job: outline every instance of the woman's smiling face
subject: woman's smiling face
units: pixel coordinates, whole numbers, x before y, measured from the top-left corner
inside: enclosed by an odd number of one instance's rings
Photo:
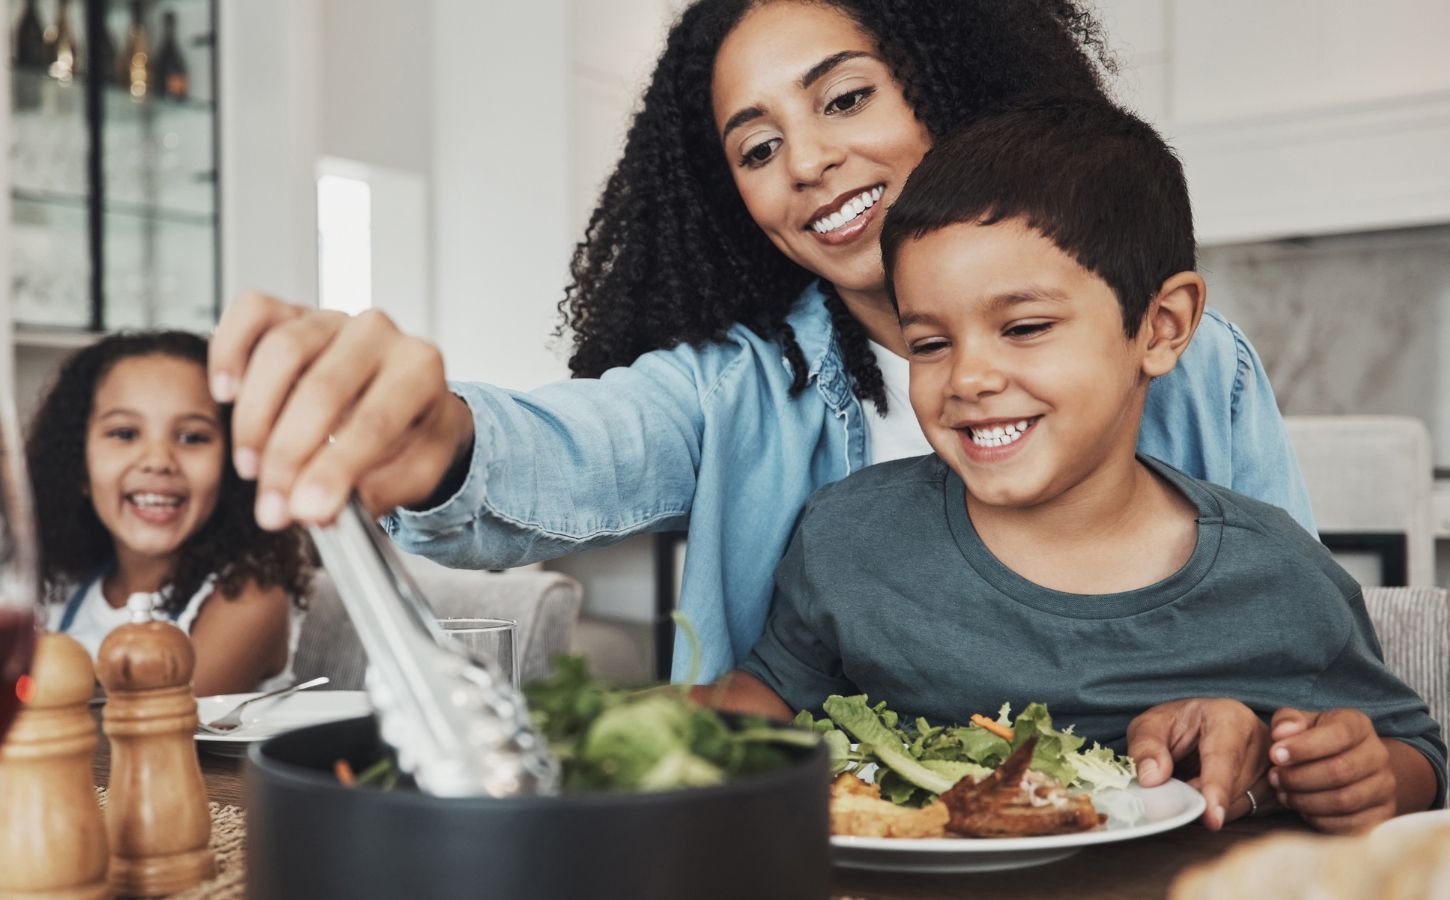
[[[932,142],[924,125],[919,122],[869,35],[844,13],[829,5],[783,0],[751,9],[725,40],[715,60],[712,97],[716,125],[740,195],[755,222],[788,258],[846,291],[885,293],[879,239],[883,214]]]

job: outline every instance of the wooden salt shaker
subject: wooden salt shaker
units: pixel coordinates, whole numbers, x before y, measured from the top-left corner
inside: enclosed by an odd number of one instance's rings
[[[38,638],[24,705],[0,748],[0,900],[93,900],[113,897],[107,878],[108,851],[105,827],[92,782],[91,766],[97,741],[96,728],[88,706],[94,688],[94,670],[88,653],[77,641],[63,634],[44,634]]]
[[[102,725],[111,742],[111,768],[106,818],[110,839],[110,883],[119,894],[153,896],[179,892],[215,875],[215,856],[209,848],[211,819],[193,737],[198,723],[196,702],[190,685],[195,663],[193,648],[187,635],[171,623],[154,620],[155,595],[135,594],[128,601],[132,622],[114,629],[102,643],[97,656],[98,675],[108,694]]]

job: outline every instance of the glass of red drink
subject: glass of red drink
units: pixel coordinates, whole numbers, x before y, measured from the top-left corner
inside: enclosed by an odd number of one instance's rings
[[[29,684],[25,677],[29,667],[35,641],[38,604],[40,599],[35,521],[23,448],[8,385],[0,385],[0,741],[29,692]]]

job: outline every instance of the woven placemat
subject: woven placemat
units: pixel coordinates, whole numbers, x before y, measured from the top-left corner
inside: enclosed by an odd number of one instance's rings
[[[210,846],[216,856],[217,876],[181,893],[170,895],[173,900],[245,900],[245,814],[240,807],[209,802],[212,824]],[[101,809],[105,808],[107,797],[106,789],[96,788]]]

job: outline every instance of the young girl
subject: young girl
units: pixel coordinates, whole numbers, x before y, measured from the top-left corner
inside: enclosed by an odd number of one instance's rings
[[[162,613],[191,636],[197,653],[193,686],[199,695],[250,691],[290,680],[290,657],[296,630],[290,608],[304,595],[309,574],[308,552],[299,531],[264,532],[251,517],[254,487],[240,479],[230,463],[230,412],[213,401],[206,386],[207,341],[183,331],[112,335],[68,358],[31,423],[26,452],[34,485],[46,595],[52,602],[50,628],[74,636],[94,655],[109,630],[128,621],[126,600],[137,592],[158,594]]]

